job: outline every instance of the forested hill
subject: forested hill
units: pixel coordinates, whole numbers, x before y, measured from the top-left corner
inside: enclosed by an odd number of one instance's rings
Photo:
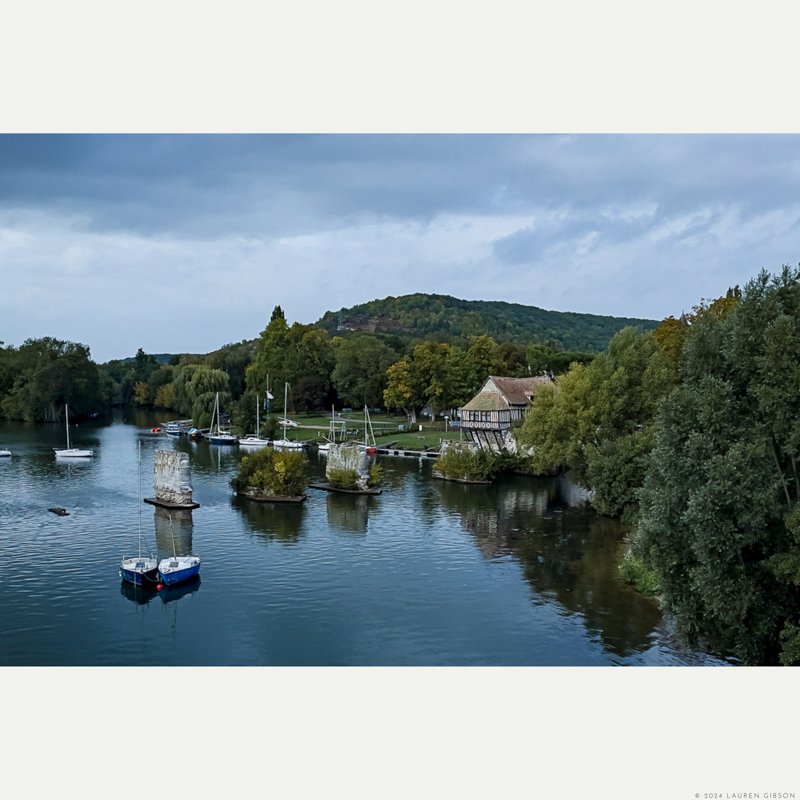
[[[413,294],[376,300],[337,311],[329,311],[315,324],[333,334],[355,330],[417,338],[435,335],[450,338],[489,334],[497,341],[527,344],[534,342],[556,342],[568,350],[600,351],[605,348],[614,334],[625,326],[634,326],[642,330],[654,329],[658,323],[652,320],[544,310],[537,307],[499,301],[467,301],[444,295]]]

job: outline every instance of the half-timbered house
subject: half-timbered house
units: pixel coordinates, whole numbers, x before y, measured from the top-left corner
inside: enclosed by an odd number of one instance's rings
[[[460,425],[466,437],[480,446],[498,450],[505,446],[505,435],[515,423],[521,422],[527,409],[533,401],[535,393],[541,386],[552,384],[551,378],[544,376],[521,378],[490,376],[476,396],[460,409]]]

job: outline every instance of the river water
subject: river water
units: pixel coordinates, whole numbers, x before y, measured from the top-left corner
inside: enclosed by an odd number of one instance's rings
[[[264,505],[233,497],[228,484],[244,451],[148,433],[160,418],[143,412],[116,413],[112,423],[73,428],[71,446],[94,448],[96,457],[84,463],[57,463],[51,448],[65,446],[63,427],[0,423],[0,445],[13,450],[12,458],[0,462],[0,665],[55,665],[666,665],[726,663],[713,655],[681,646],[656,604],[619,581],[617,565],[624,548],[622,527],[593,513],[564,479],[506,478],[492,487],[458,485],[431,478],[431,460],[379,457],[386,481],[379,497],[334,495],[310,489],[303,506]],[[124,585],[117,572],[121,556],[136,554],[140,508],[144,547],[149,552],[193,551],[202,557],[201,580],[185,587],[159,591]],[[196,511],[171,514],[139,502],[137,443],[141,441],[143,495],[151,497],[154,451],[177,448],[190,454]],[[312,479],[324,479],[324,456],[310,455]],[[66,507],[69,516],[55,516],[47,508]]]

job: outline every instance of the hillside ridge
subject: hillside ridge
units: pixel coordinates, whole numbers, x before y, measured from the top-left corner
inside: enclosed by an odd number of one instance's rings
[[[358,331],[412,338],[422,338],[434,334],[457,338],[488,334],[498,341],[523,344],[552,342],[567,349],[598,351],[604,349],[614,334],[623,327],[631,326],[646,330],[655,328],[659,321],[642,318],[618,317],[577,312],[550,311],[539,307],[504,301],[463,300],[449,295],[415,293],[373,300],[336,311],[328,311],[314,324],[333,334]]]

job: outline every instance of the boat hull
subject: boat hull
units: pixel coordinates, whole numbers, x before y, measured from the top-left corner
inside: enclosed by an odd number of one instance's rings
[[[269,445],[272,443],[271,440],[254,437],[250,438],[246,437],[239,440],[239,445],[246,447],[264,447]]]
[[[148,585],[152,585],[158,580],[158,567],[154,560],[147,559],[144,567],[138,566],[135,562],[127,561],[123,561],[120,567],[119,574],[122,579],[137,586]]]
[[[159,572],[159,576],[162,582],[167,586],[171,586],[196,578],[199,574],[200,564],[199,560],[195,563],[179,569],[174,569],[164,572]]]
[[[68,450],[64,449],[63,450],[55,449],[55,457],[59,459],[84,459],[93,457],[93,450],[83,450],[72,448]]]
[[[274,448],[280,450],[303,450],[305,447],[305,443],[292,440],[277,440],[272,443]]]
[[[238,438],[233,436],[225,436],[207,435],[206,438],[211,444],[220,445],[235,445],[239,443]]]

